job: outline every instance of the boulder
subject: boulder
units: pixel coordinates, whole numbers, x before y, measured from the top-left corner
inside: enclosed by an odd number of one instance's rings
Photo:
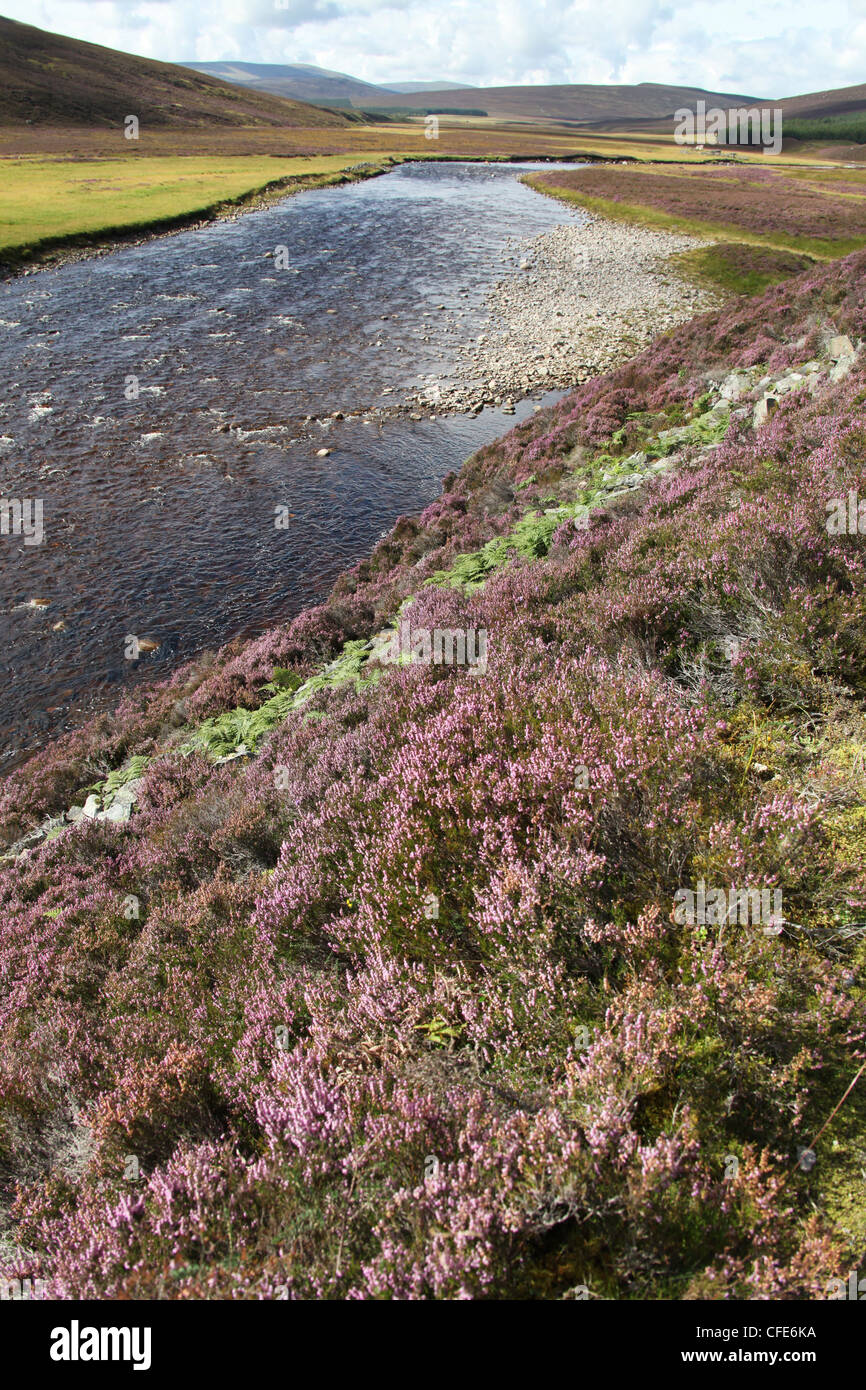
[[[842,358],[855,356],[855,349],[853,344],[847,335],[840,335],[832,337],[827,346],[827,354],[832,360],[837,361]]]
[[[142,778],[135,778],[123,785],[117,792],[112,801],[112,806],[121,805],[126,805],[131,807],[138,799],[138,792],[143,780]]]
[[[766,422],[770,415],[775,411],[778,406],[778,401],[775,397],[768,395],[759,400],[754,409],[752,420],[753,428],[757,429]]]
[[[720,393],[723,401],[737,401],[750,390],[750,383],[747,377],[737,372],[732,372],[726,377],[721,386]]]
[[[829,380],[835,383],[841,380],[850,373],[856,359],[856,355],[852,354],[843,356],[836,360],[829,373]]]

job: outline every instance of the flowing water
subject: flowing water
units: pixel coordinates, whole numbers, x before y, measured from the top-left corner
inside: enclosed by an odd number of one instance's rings
[[[324,598],[339,572],[364,557],[399,515],[417,511],[438,495],[444,475],[533,409],[526,401],[513,417],[488,409],[478,416],[412,420],[382,412],[408,400],[412,387],[454,373],[458,347],[485,327],[484,293],[514,259],[509,242],[582,217],[519,183],[524,166],[423,163],[353,186],[300,193],[267,210],[0,285],[0,499],[40,499],[45,538],[31,545],[21,533],[0,534],[0,766],[9,766],[54,733],[118,698],[125,684],[167,674],[172,666],[240,634],[257,633]],[[158,651],[137,663],[127,659],[130,635],[158,643]],[[288,527],[274,526],[277,507],[289,510]]]

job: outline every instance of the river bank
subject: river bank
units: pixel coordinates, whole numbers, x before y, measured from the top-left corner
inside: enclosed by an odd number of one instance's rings
[[[350,184],[386,173],[402,162],[401,156],[388,156],[359,163],[327,156],[312,160],[286,160],[285,164],[314,164],[313,168],[266,181],[230,197],[219,197],[200,206],[184,206],[175,211],[152,210],[118,222],[118,212],[113,208],[104,226],[39,235],[38,239],[0,245],[0,281],[90,259],[110,255],[124,247],[141,246],[180,232],[199,230],[214,222],[232,222],[247,214],[265,210],[302,191]],[[184,157],[173,159],[163,156],[156,160],[144,158],[117,168],[106,162],[92,166],[103,177],[84,180],[92,204],[93,192],[89,185],[107,182],[106,174],[121,181],[119,201],[122,205],[124,181],[132,174],[137,190],[153,169],[159,175],[157,193],[164,194],[166,175],[182,169],[186,178],[191,160]],[[38,195],[33,188],[33,166],[10,166],[15,173],[25,174],[27,199]],[[53,203],[66,191],[62,184],[46,189],[46,197]],[[53,165],[47,169],[55,178],[68,175],[61,166]],[[175,197],[183,200],[184,189],[179,185]],[[81,165],[75,165],[75,175],[80,175]],[[7,197],[12,189],[7,182]]]
[[[528,240],[514,241],[503,259],[512,267],[487,295],[488,323],[481,335],[459,346],[460,364],[454,381],[432,379],[415,397],[416,406],[439,411],[477,411],[490,404],[513,408],[513,399],[542,391],[568,388],[614,366],[645,347],[657,334],[721,304],[722,295],[690,281],[670,263],[670,257],[711,244],[705,239],[635,228],[588,214],[583,225],[561,225]]]

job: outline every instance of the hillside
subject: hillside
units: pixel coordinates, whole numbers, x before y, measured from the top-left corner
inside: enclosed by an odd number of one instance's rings
[[[350,100],[357,106],[379,104],[379,99],[388,89],[353,78],[349,75],[303,64],[266,64],[226,61],[222,62],[187,62],[185,67],[243,87],[247,90],[273,94],[286,98],[309,101]]]
[[[461,90],[471,91],[476,89],[470,84],[448,81],[431,81],[427,82],[415,81],[407,82],[390,82],[386,84],[386,89],[395,92],[403,93],[428,92],[435,92]]]
[[[0,1190],[7,1219],[4,1277],[43,1277],[51,1297],[79,1299],[822,1299],[866,1254],[863,1160],[866,944],[866,559],[863,544],[866,253],[861,252],[678,327],[612,374],[591,379],[468,460],[419,518],[402,517],[369,558],[343,576],[327,602],[252,642],[237,641],[48,748],[3,784],[0,811],[7,861],[0,870]],[[436,662],[435,634],[466,634],[474,665]]]
[[[710,105],[753,103],[757,98],[711,92],[702,89],[648,83],[633,86],[581,84],[545,86],[480,87],[447,91],[447,106],[454,109],[485,109],[491,117],[506,119],[574,121],[579,122],[643,120],[671,115],[678,107],[693,106],[700,97]],[[415,92],[378,96],[376,107],[413,107],[419,110],[444,104],[442,93],[437,91]]]
[[[825,117],[866,111],[866,83],[849,87],[786,98],[774,103],[782,108],[784,117]]]
[[[122,127],[126,114],[137,114],[142,127],[226,126],[341,127],[347,124],[345,116],[264,93],[243,91],[239,87],[174,65],[146,59],[45,31],[0,17],[0,125]]]

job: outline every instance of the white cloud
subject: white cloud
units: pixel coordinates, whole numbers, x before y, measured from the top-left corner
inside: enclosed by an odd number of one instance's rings
[[[866,69],[866,0],[802,0],[741,0],[720,6],[716,0],[696,0],[687,6],[667,0],[485,0],[249,0],[218,0],[211,6],[189,0],[8,0],[3,10],[11,18],[126,51],[170,61],[233,59],[268,63],[305,62],[347,72],[372,82],[446,78],[482,85],[583,82],[667,82],[774,97],[857,83]]]

